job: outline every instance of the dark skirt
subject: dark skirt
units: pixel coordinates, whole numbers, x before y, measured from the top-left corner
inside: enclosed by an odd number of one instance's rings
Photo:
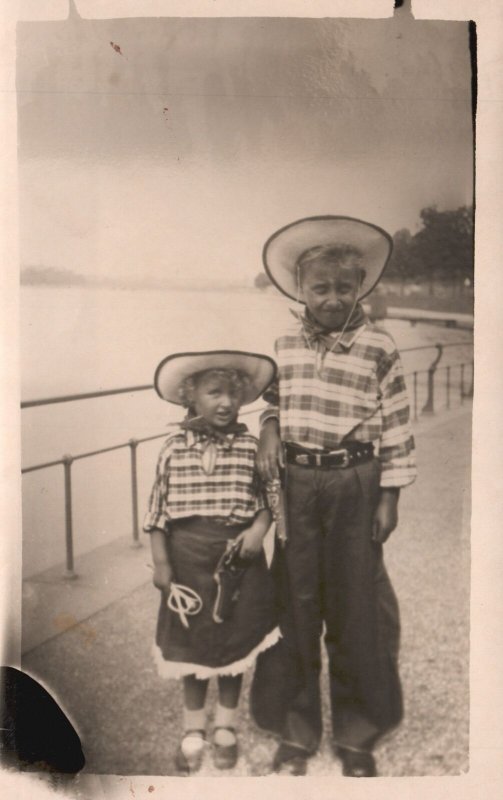
[[[184,627],[178,614],[168,608],[166,594],[161,595],[156,634],[157,656],[156,660],[160,674],[166,677],[176,677],[193,674],[201,678],[209,677],[213,674],[239,674],[252,664],[257,654],[276,642],[279,636],[274,601],[274,587],[263,550],[251,561],[242,578],[239,595],[230,618],[220,623],[213,621],[213,612],[217,591],[214,575],[218,563],[226,548],[227,542],[236,538],[243,529],[242,525],[229,526],[206,517],[194,517],[175,521],[171,525],[167,540],[174,581],[195,591],[202,599],[202,609],[198,614],[187,617],[189,628]]]

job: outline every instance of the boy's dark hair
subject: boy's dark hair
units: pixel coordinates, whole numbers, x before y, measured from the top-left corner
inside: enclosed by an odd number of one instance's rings
[[[190,409],[193,403],[195,390],[203,377],[214,377],[226,381],[236,393],[243,395],[245,389],[249,386],[250,380],[249,376],[245,373],[233,368],[214,368],[212,369],[204,370],[189,376],[183,380],[178,390],[180,400],[183,406]]]
[[[356,246],[345,244],[329,245],[317,245],[303,252],[298,258],[296,262],[296,269],[299,282],[301,283],[305,274],[305,270],[312,264],[316,262],[321,262],[337,266],[354,266],[359,269],[361,281],[365,278],[366,273],[363,264],[363,254]]]

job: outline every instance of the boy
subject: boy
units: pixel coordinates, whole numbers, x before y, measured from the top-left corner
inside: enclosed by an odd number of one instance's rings
[[[263,415],[257,464],[263,479],[274,480],[284,470],[287,517],[287,540],[280,566],[284,604],[282,611],[282,642],[259,662],[253,689],[254,714],[259,724],[280,734],[281,740],[273,765],[303,775],[309,757],[317,751],[322,731],[320,689],[320,638],[324,627],[328,658],[333,739],[345,775],[365,777],[377,774],[372,749],[380,736],[398,724],[403,714],[397,664],[399,624],[397,603],[382,560],[382,545],[397,525],[399,490],[415,479],[414,444],[409,425],[409,411],[400,357],[391,336],[369,323],[359,302],[378,282],[391,253],[392,239],[383,230],[359,220],[333,216],[302,219],[273,234],[264,247],[264,266],[273,283],[287,296],[307,306],[295,331],[278,339],[275,346],[279,371],[277,391],[264,395],[272,403]],[[280,653],[279,684],[271,692],[271,671]]]

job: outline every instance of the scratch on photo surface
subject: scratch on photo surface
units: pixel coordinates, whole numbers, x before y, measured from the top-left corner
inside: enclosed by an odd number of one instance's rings
[[[120,45],[117,44],[111,41],[110,42],[111,47],[114,49],[115,53],[116,52],[123,57],[125,57],[123,53],[122,52]]]

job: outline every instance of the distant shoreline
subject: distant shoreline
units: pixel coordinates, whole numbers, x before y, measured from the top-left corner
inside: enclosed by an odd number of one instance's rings
[[[21,288],[40,288],[49,290],[62,289],[81,289],[115,291],[122,291],[139,292],[143,291],[176,292],[224,292],[250,293],[259,294],[264,293],[264,289],[258,289],[252,285],[225,285],[227,284],[209,286],[205,285],[169,285],[146,284],[142,285],[113,283],[103,283],[90,281],[70,283],[29,280],[21,280]]]

